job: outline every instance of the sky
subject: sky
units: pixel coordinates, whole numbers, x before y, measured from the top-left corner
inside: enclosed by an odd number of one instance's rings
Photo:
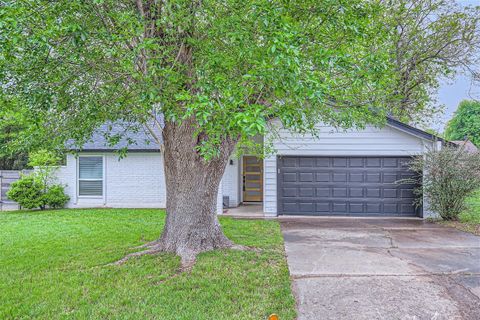
[[[451,119],[460,101],[467,99],[471,99],[471,92],[480,93],[480,84],[472,88],[470,79],[467,76],[459,74],[453,81],[443,81],[439,89],[437,97],[438,103],[446,106],[444,113],[432,127],[436,130],[442,132],[447,121]],[[480,5],[480,0],[456,0],[461,5]]]
[[[478,98],[478,94],[480,91],[480,85],[473,86],[469,78],[464,75],[459,75],[452,81],[443,81],[439,89],[437,97],[437,103],[445,105],[445,109],[443,115],[441,115],[436,123],[432,125],[433,129],[442,132],[446,123],[452,118],[460,102],[466,99],[472,99],[472,93],[478,93],[474,96]]]

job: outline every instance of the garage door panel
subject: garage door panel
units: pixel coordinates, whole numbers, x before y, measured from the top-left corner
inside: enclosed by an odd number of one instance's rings
[[[366,182],[369,183],[380,183],[381,181],[381,174],[379,173],[367,173],[366,178]]]
[[[384,212],[390,214],[397,214],[398,212],[398,204],[396,203],[385,203],[383,204],[384,208]]]
[[[314,188],[299,188],[299,196],[302,197],[314,197],[315,191],[314,193]]]
[[[410,179],[415,177],[415,174],[407,172],[401,172],[399,176],[400,179]]]
[[[366,158],[366,167],[372,168],[380,168],[381,166],[381,158]]]
[[[330,158],[316,158],[316,167],[321,168],[330,167]]]
[[[300,212],[305,213],[314,212],[315,210],[315,204],[312,202],[304,202],[299,204]]]
[[[335,202],[333,204],[333,212],[341,213],[346,212],[347,212],[347,203]]]
[[[404,166],[412,158],[404,157],[281,157],[278,162],[279,174],[279,186],[278,191],[279,213],[290,214],[329,215],[392,215],[413,216],[418,215],[418,211],[413,204],[414,198],[413,189],[415,185],[397,184],[397,180],[414,177],[414,174]],[[284,167],[285,162],[289,167]]]
[[[366,212],[370,214],[374,214],[377,213],[382,212],[382,204],[377,202],[378,203],[366,203]]]
[[[390,167],[396,168],[398,165],[398,159],[394,158],[387,158],[383,159],[383,167],[386,168],[392,168]]]
[[[330,197],[330,192],[331,188],[316,188],[316,195],[317,197],[326,198]]]
[[[386,198],[398,198],[397,189],[396,189],[387,188],[383,189],[383,197]]]
[[[352,168],[363,168],[364,166],[364,158],[350,158],[349,161],[349,167]]]
[[[413,190],[409,189],[401,189],[400,192],[400,197],[402,198],[413,199],[414,197],[414,195]]]
[[[366,190],[366,197],[369,198],[380,198],[381,196],[381,190],[382,189],[378,188],[367,187]]]
[[[299,212],[298,207],[296,202],[283,202],[282,207],[283,211],[286,212]]]
[[[400,206],[401,209],[400,214],[415,214],[416,210],[416,208],[411,204],[401,204]]]
[[[332,166],[334,167],[338,167],[343,168],[347,167],[347,158],[343,158],[337,157],[339,158],[332,158]]]
[[[313,182],[314,173],[306,172],[300,172],[299,181],[302,182]]]
[[[362,172],[358,173],[349,173],[349,182],[364,182],[364,173]]]
[[[282,161],[282,167],[285,168],[291,167],[295,168],[297,167],[296,162],[297,164],[297,158],[283,158]]]
[[[343,198],[347,197],[347,188],[333,188],[333,197],[336,198]]]
[[[330,182],[331,178],[330,176],[331,176],[329,172],[319,172],[317,173],[316,174],[316,181],[319,182]]]
[[[357,187],[353,188],[349,188],[349,197],[352,198],[363,198],[364,196],[364,188],[360,188]]]
[[[327,213],[331,212],[330,205],[330,203],[328,202],[317,202],[316,205],[316,212],[321,213]]]
[[[333,182],[347,182],[347,173],[340,172],[338,173],[333,173]]]
[[[282,189],[283,193],[283,196],[286,197],[297,197],[297,188],[284,188]]]
[[[283,181],[286,182],[296,182],[297,180],[297,174],[295,173],[284,173],[282,174],[283,178]]]
[[[365,212],[364,209],[364,203],[350,203],[349,206],[349,212],[357,214],[363,214]]]
[[[299,161],[299,167],[314,167],[316,166],[316,162],[315,158],[300,158]]]

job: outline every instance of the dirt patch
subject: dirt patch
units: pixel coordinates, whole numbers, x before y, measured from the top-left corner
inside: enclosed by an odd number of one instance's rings
[[[471,233],[480,236],[480,224],[474,223],[464,223],[457,221],[442,221],[438,222],[438,223],[446,226],[455,228],[459,230]]]

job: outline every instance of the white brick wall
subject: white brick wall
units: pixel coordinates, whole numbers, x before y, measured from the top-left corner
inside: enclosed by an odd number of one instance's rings
[[[67,165],[59,169],[58,176],[60,182],[67,185],[66,192],[71,198],[67,206],[71,208],[96,207],[137,208],[165,208],[166,204],[166,192],[163,162],[163,156],[159,153],[143,153],[129,152],[125,158],[119,159],[118,155],[114,153],[83,153],[92,155],[96,154],[104,157],[104,196],[99,198],[91,197],[77,197],[77,158],[72,155],[67,155]],[[219,193],[219,203],[217,203],[217,213],[222,214],[221,187]]]
[[[240,160],[235,157],[231,157],[226,167],[224,175],[222,180],[223,196],[229,196],[229,207],[237,207],[240,202],[239,194],[240,174]],[[231,160],[234,164],[229,164]]]
[[[104,196],[100,198],[90,197],[77,197],[77,159],[72,155],[67,156],[67,165],[60,170],[59,177],[63,184],[67,184],[67,192],[71,199],[67,207],[92,207],[103,206],[107,207],[144,208],[164,208],[166,199],[165,190],[165,183],[163,167],[163,157],[158,153],[137,153],[131,152],[124,158],[119,160],[118,154],[112,153],[100,153],[104,158]]]
[[[117,155],[109,155],[105,156],[106,162],[106,204],[110,206],[121,207],[157,207],[164,208],[166,203],[166,193],[163,163],[163,157],[158,153],[130,153],[126,158],[119,160]]]

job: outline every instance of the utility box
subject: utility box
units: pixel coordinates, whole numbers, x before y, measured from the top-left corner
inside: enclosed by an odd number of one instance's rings
[[[229,196],[223,196],[223,208],[229,208]]]

